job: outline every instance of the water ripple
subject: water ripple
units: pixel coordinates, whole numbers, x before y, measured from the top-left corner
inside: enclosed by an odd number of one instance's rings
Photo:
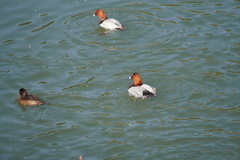
[[[92,81],[98,77],[93,77],[91,78],[90,78],[84,82],[79,84],[73,85],[62,89],[62,90],[66,90],[74,88],[80,86],[84,84],[86,84]]]
[[[52,24],[56,22],[54,21],[52,21],[48,23],[44,25],[43,25],[40,27],[31,31],[32,32],[40,31],[41,30],[48,27]]]

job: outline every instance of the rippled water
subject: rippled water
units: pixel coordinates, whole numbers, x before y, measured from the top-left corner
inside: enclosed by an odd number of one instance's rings
[[[240,0],[169,1],[165,0],[140,2],[120,0],[105,1],[78,0],[26,1],[22,0],[14,1],[3,0],[1,4],[0,40],[1,114],[1,135],[0,158],[6,160],[33,159],[78,159],[82,155],[84,160],[103,159],[101,160],[139,159],[240,159],[240,154],[240,47]],[[138,100],[128,96],[127,90],[130,80],[126,78],[134,72],[138,72],[142,77],[144,82],[157,88],[157,97],[152,99]],[[91,15],[99,8],[104,9],[109,18],[113,17],[117,19],[127,28],[126,30],[107,33],[97,25],[99,19]],[[28,92],[39,96],[49,104],[43,106],[31,107],[20,106],[17,101],[17,93],[21,87],[27,88]]]

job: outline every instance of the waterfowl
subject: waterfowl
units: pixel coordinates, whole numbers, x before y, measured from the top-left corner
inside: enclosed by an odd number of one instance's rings
[[[136,98],[143,98],[143,99],[147,98],[151,98],[156,96],[156,89],[146,84],[143,84],[142,80],[139,74],[137,73],[133,73],[133,75],[128,79],[132,79],[133,82],[129,85],[128,92],[130,96],[134,96]]]
[[[22,87],[19,91],[19,93],[18,100],[20,104],[25,105],[32,106],[39,105],[43,105],[44,103],[41,99],[34,95],[28,95],[27,91],[23,88]]]
[[[92,15],[100,17],[99,18],[99,25],[104,28],[107,29],[111,30],[118,29],[125,29],[119,21],[113,18],[109,18],[108,20],[106,13],[101,9],[97,9],[95,14]]]

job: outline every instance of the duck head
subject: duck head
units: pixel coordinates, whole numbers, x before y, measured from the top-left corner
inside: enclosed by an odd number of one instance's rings
[[[141,86],[142,84],[142,80],[139,74],[137,73],[132,73],[134,74],[130,77],[128,78],[131,79],[132,79],[133,83],[132,85],[135,86]]]

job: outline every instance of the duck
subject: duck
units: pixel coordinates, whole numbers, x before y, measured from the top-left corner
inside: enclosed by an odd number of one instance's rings
[[[22,87],[19,91],[18,99],[19,103],[23,105],[30,106],[43,105],[44,103],[41,99],[34,95],[28,95],[27,91],[23,88]]]
[[[97,9],[94,15],[93,13],[93,16],[98,16],[99,18],[99,25],[103,28],[110,30],[114,30],[118,29],[122,30],[120,29],[125,29],[119,21],[113,18],[109,18],[108,20],[106,13],[101,9]]]
[[[141,78],[139,74],[137,73],[133,73],[131,77],[129,77],[133,82],[129,85],[128,92],[130,96],[134,96],[136,98],[143,98],[141,99],[151,98],[156,96],[156,88],[151,87],[150,85],[144,84],[143,83]]]

